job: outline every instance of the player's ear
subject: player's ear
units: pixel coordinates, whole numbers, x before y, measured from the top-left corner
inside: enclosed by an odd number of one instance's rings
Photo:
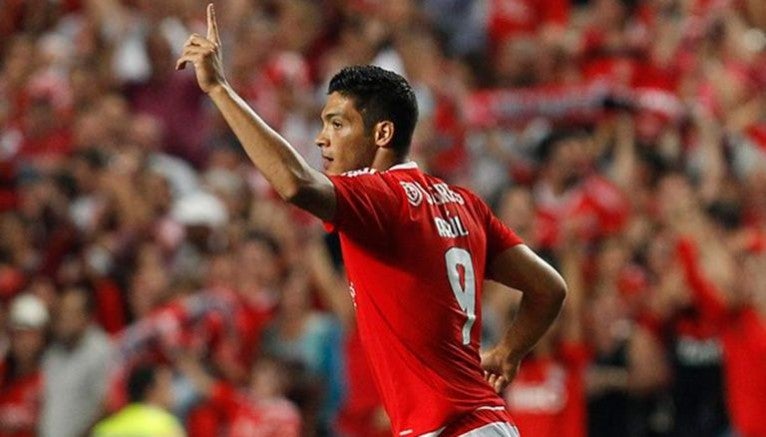
[[[377,123],[374,128],[374,139],[376,146],[381,147],[391,147],[395,130],[394,123],[391,121],[386,120]]]

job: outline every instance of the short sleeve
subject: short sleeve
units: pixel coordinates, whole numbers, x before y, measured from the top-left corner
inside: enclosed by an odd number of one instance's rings
[[[336,202],[335,217],[330,221],[325,223],[325,227],[329,232],[338,231],[356,239],[373,239],[385,236],[393,224],[397,221],[400,210],[399,194],[387,184],[383,176],[378,173],[370,173],[356,174],[353,173],[329,177],[335,188]]]
[[[510,248],[523,243],[523,240],[510,228],[499,219],[495,215],[487,205],[483,201],[479,199],[482,208],[486,215],[487,255],[487,262],[491,263],[495,258],[506,250]]]

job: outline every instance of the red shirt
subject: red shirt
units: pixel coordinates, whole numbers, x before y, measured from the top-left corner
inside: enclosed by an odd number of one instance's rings
[[[585,425],[586,421],[583,373],[588,361],[585,349],[581,344],[570,344],[562,346],[558,356],[541,358],[532,356],[523,361],[519,371],[512,384],[505,390],[505,396],[509,409],[513,415],[520,434],[524,436],[547,437],[582,437],[586,436]]]
[[[42,376],[40,372],[35,373],[18,378],[4,386],[0,387],[0,437],[32,437],[36,435],[36,430],[42,398]]]
[[[488,24],[490,38],[495,42],[505,40],[513,36],[534,33],[542,26],[552,24],[564,27],[569,20],[570,0],[490,0]]]
[[[330,177],[335,187],[337,202],[336,216],[327,229],[338,230],[352,294],[355,302],[359,334],[395,435],[418,435],[439,430],[462,416],[469,416],[477,411],[494,413],[495,417],[484,423],[510,420],[502,400],[485,381],[480,365],[479,346],[481,315],[481,290],[487,264],[503,251],[521,243],[520,239],[496,218],[484,202],[468,190],[450,186],[436,178],[423,174],[413,162],[395,166],[384,172],[366,169]]]
[[[604,235],[613,235],[621,231],[625,226],[630,216],[630,204],[627,197],[614,183],[598,175],[590,175],[577,187],[572,189],[565,196],[555,197],[542,193],[537,212],[537,236],[541,245],[545,247],[553,247],[560,244],[561,234],[561,226],[565,220],[576,218],[580,224],[577,229],[577,236],[584,240],[589,241]]]
[[[45,134],[40,136],[34,136],[29,135],[25,137],[20,150],[20,155],[26,158],[32,158],[44,156],[51,157],[57,157],[70,154],[72,147],[72,137],[71,132],[63,128],[53,129]]]
[[[738,433],[744,437],[766,437],[766,422],[763,418],[764,407],[763,403],[766,398],[766,321],[752,309],[748,308],[732,315],[730,322],[725,328],[723,336],[724,352],[725,374],[727,386],[728,404],[732,420]]]
[[[766,437],[766,423],[763,419],[763,401],[766,397],[766,321],[752,308],[748,307],[738,310],[730,310],[722,299],[715,285],[705,277],[697,260],[698,256],[696,243],[688,239],[681,239],[678,248],[687,279],[691,286],[695,299],[695,304],[715,331],[720,332],[723,345],[724,370],[726,385],[727,402],[732,422],[738,434],[744,437]]]
[[[281,398],[264,400],[253,399],[237,391],[225,384],[220,383],[215,386],[210,400],[225,416],[225,421],[227,425],[226,437],[296,437],[300,435],[301,424],[300,415],[296,407],[289,401]]]

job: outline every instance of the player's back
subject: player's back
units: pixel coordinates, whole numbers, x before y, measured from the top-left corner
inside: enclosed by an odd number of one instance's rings
[[[391,417],[396,435],[417,435],[437,431],[451,421],[479,409],[494,411],[503,410],[503,401],[483,379],[479,354],[481,307],[481,292],[487,261],[503,250],[520,242],[514,234],[500,223],[478,197],[466,190],[449,186],[441,180],[424,174],[412,163],[396,166],[385,172],[363,171],[331,178],[336,188],[338,203],[335,225],[340,233],[343,253],[355,301],[359,331],[386,407]]]

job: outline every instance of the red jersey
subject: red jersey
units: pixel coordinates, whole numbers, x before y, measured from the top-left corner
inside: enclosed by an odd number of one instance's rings
[[[692,240],[684,238],[679,242],[678,249],[687,280],[692,290],[696,305],[706,321],[716,333],[720,332],[723,348],[723,353],[727,400],[728,407],[732,422],[738,434],[744,437],[766,437],[766,423],[763,419],[763,400],[766,396],[766,322],[755,309],[749,306],[735,310],[728,308],[716,287],[703,273],[698,261],[698,247]]]
[[[514,416],[520,435],[540,437],[583,437],[587,434],[585,429],[586,421],[586,411],[583,374],[588,362],[588,354],[584,346],[578,343],[561,344],[560,352],[554,357],[539,357],[531,356],[524,360],[512,384],[506,389],[505,394],[509,409]]]
[[[31,437],[35,435],[38,422],[42,397],[42,376],[39,371],[28,375],[20,377],[11,382],[5,383],[5,387],[0,387],[0,437]]]
[[[231,437],[296,437],[300,436],[301,422],[300,413],[296,407],[288,400],[281,398],[263,400],[255,399],[237,391],[232,387],[224,383],[217,383],[214,387],[210,401],[213,406],[219,408],[224,415],[227,426],[226,436]]]
[[[738,433],[744,437],[766,437],[766,423],[763,419],[763,401],[766,396],[766,322],[753,308],[746,308],[733,314],[729,322],[725,327],[723,335],[725,371],[728,399],[728,405],[732,421]]]
[[[448,436],[457,423],[480,415],[482,420],[470,421],[471,426],[510,420],[503,401],[485,381],[480,365],[479,346],[481,315],[481,292],[487,264],[506,249],[521,243],[519,237],[499,221],[484,202],[468,190],[450,186],[439,179],[423,174],[412,161],[381,172],[365,169],[329,177],[335,187],[337,202],[335,219],[327,227],[338,232],[356,311],[359,334],[395,435],[418,435],[445,430],[441,435]]]
[[[570,0],[491,0],[489,4],[488,19],[489,36],[493,42],[503,41],[519,35],[534,34],[543,26],[550,25],[565,26],[569,20]]]

